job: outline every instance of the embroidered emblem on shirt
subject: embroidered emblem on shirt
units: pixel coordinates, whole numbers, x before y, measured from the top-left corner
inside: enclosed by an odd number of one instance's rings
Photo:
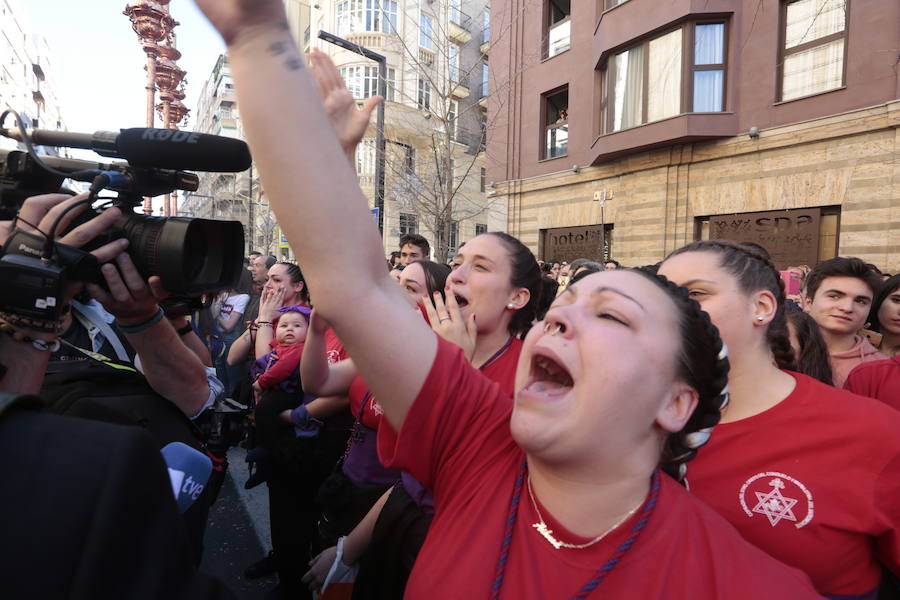
[[[742,507],[747,516],[752,518],[757,515],[764,515],[773,528],[783,521],[791,522],[798,529],[804,527],[813,519],[814,505],[812,494],[802,483],[786,474],[778,472],[766,472],[755,475],[746,481],[741,488],[739,498]],[[748,496],[757,500],[751,509],[747,502]]]

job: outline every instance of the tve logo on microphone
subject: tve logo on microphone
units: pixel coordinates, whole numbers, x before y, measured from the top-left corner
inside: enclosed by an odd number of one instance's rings
[[[202,493],[209,478],[212,468],[212,463],[209,458],[200,452],[180,442],[173,442],[164,447],[161,451],[167,465],[171,484],[175,499],[182,513],[186,511],[190,506]]]

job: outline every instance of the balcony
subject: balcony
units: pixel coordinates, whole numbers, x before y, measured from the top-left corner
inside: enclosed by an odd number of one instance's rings
[[[432,51],[427,49],[420,46],[418,50],[419,64],[423,66],[433,66],[435,57],[435,53]]]
[[[548,126],[545,131],[544,159],[551,159],[566,156],[568,152],[568,123],[561,123]]]
[[[570,49],[571,45],[571,21],[569,17],[555,24],[549,28],[548,35],[548,40],[544,59],[551,58]]]
[[[386,47],[388,36],[385,34],[377,32],[352,32],[346,34],[346,39],[354,43],[369,49],[380,49]]]
[[[460,76],[457,74],[451,74],[451,95],[456,99],[462,99],[468,97],[470,93],[468,78],[464,76]]]
[[[462,45],[468,43],[472,38],[472,34],[467,30],[470,28],[471,18],[456,7],[451,6],[449,19],[450,23],[449,32],[449,37],[454,41]]]
[[[39,60],[32,64],[34,74],[40,82],[45,80],[45,75],[42,66]]]

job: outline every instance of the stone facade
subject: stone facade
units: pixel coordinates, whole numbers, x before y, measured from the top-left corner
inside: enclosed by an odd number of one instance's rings
[[[604,205],[604,221],[613,224],[611,256],[630,266],[655,263],[673,249],[704,236],[701,220],[705,216],[810,207],[831,207],[831,219],[822,221],[820,260],[835,255],[858,256],[893,274],[900,269],[900,101],[761,131],[756,140],[745,134],[719,140],[674,145],[618,158],[598,166],[496,184],[495,196],[509,201],[509,230],[541,256],[541,230],[595,224],[601,222],[600,207],[592,198],[596,190],[610,190],[614,197]],[[838,230],[837,248],[828,241]]]

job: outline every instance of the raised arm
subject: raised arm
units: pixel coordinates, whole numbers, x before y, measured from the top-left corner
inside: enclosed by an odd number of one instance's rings
[[[332,365],[329,364],[326,356],[325,331],[327,324],[314,310],[312,314],[300,365],[301,382],[306,393],[319,396],[346,395],[354,378],[357,374],[357,370],[351,359],[344,360]]]
[[[371,390],[379,397],[389,421],[398,428],[423,384],[436,354],[437,339],[420,318],[409,310],[400,290],[385,274],[381,237],[371,221],[368,205],[330,123],[308,69],[291,36],[281,0],[197,0],[200,6],[223,36],[227,45],[246,133],[275,215],[297,256],[310,287],[314,291],[317,309],[333,326]],[[334,245],[336,235],[354,242]],[[419,358],[415,361],[406,361],[409,355]]]

